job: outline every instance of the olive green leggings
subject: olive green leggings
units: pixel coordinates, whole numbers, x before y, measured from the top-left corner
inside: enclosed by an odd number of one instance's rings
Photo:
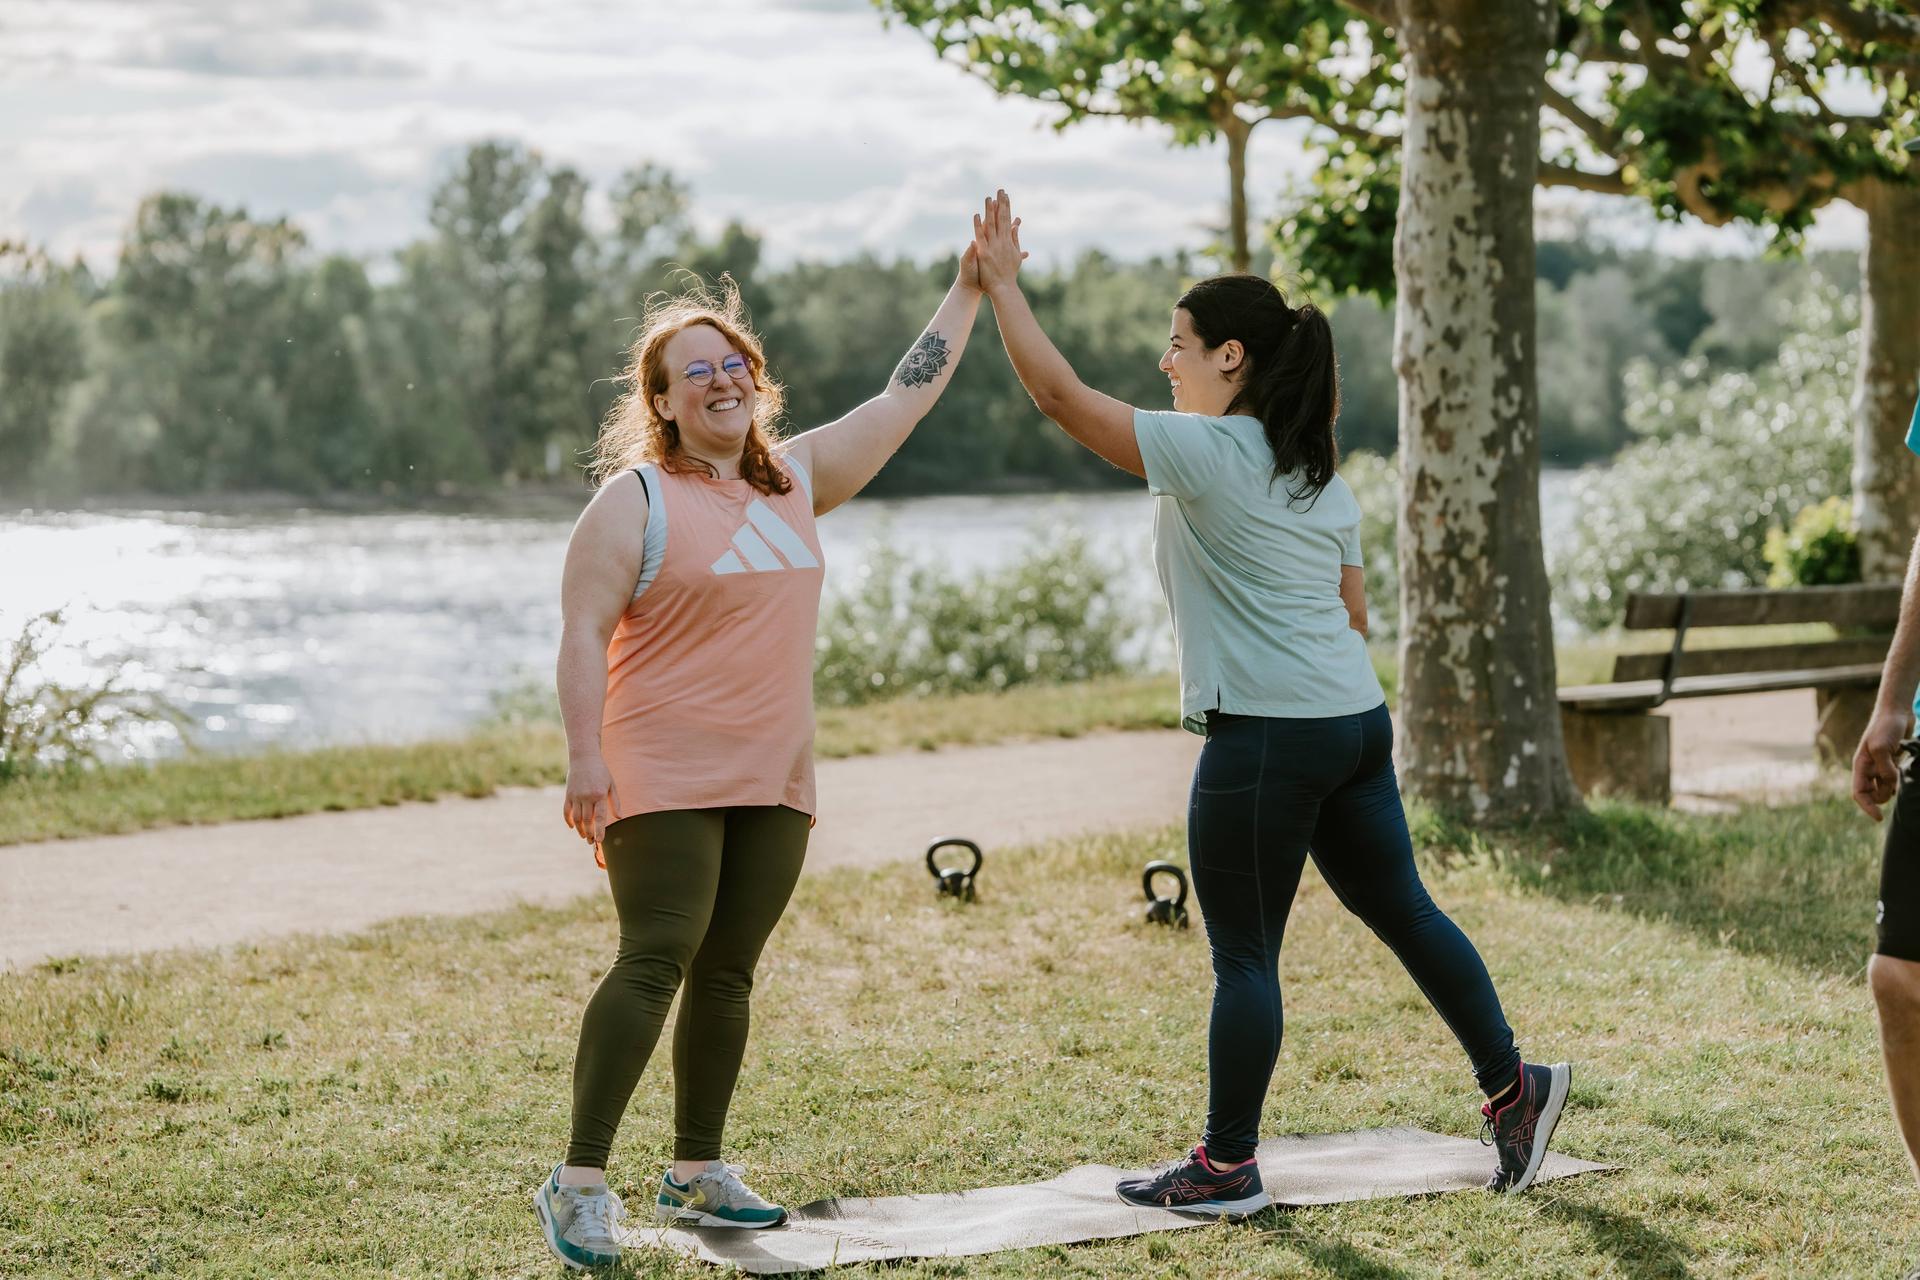
[[[665,1023],[670,1004],[684,985],[672,1046],[677,1161],[719,1159],[724,1125],[748,1037],[750,993],[756,964],[765,942],[783,913],[800,873],[810,830],[810,817],[784,805],[653,812],[620,820],[608,828],[601,846],[620,925],[618,955],[586,1006],[574,1070],[574,1104],[568,1165],[605,1168],[615,1132]]]

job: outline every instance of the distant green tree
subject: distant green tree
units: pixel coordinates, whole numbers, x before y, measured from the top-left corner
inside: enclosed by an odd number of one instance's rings
[[[371,331],[377,336],[370,353],[378,412],[386,427],[366,465],[377,484],[402,492],[448,491],[497,484],[500,475],[492,469],[472,409],[470,353],[462,349],[463,317],[457,284],[437,269],[438,254],[433,243],[421,240],[398,254],[399,279],[375,293]]]
[[[527,438],[526,424],[534,397],[532,371],[536,357],[525,339],[522,297],[532,272],[522,228],[534,210],[543,170],[539,156],[517,143],[490,141],[471,146],[458,166],[432,194],[428,219],[436,234],[421,256],[425,270],[442,273],[450,287],[434,299],[447,307],[437,318],[458,337],[448,355],[458,363],[441,371],[460,389],[462,406],[483,445],[491,474],[502,477],[523,460]]]
[[[667,274],[655,276],[659,287],[677,287],[687,273],[698,279],[716,281],[723,276],[730,277],[739,290],[741,298],[756,325],[764,326],[772,319],[773,303],[762,266],[764,253],[763,239],[757,231],[736,220],[730,220],[713,240],[703,240],[691,235],[686,236],[669,259],[655,268]]]
[[[589,329],[596,316],[601,249],[585,221],[586,181],[570,167],[547,172],[543,189],[521,232],[530,268],[523,324],[529,355],[529,388],[523,410],[527,417],[516,434],[540,450],[539,467],[543,474],[557,474],[567,456],[590,445],[598,422],[592,384],[601,371],[602,349]]]
[[[1649,320],[1650,326],[1670,351],[1688,353],[1713,318],[1703,302],[1703,274],[1709,260],[1702,257],[1663,259],[1644,253],[1636,259],[1630,269],[1636,281],[1636,301]]]
[[[386,428],[376,400],[372,344],[373,288],[362,265],[349,257],[333,256],[289,278],[276,326],[284,341],[272,347],[274,381],[285,401],[285,432],[270,472],[283,488],[305,492],[374,489],[389,478],[375,474],[371,466]]]
[[[608,248],[608,268],[613,291],[637,315],[638,296],[633,287],[636,282],[653,280],[661,261],[689,239],[690,192],[671,172],[650,163],[625,171],[609,194],[615,221]]]
[[[286,400],[274,380],[275,346],[287,340],[279,322],[287,289],[306,241],[287,221],[262,222],[183,193],[163,193],[144,200],[123,243],[119,266],[94,314],[106,349],[95,391],[77,428],[83,460],[103,445],[128,459],[123,479],[170,493],[281,486],[287,479],[275,459],[286,421]]]
[[[494,481],[555,473],[591,441],[599,416],[613,396],[595,386],[617,367],[619,339],[613,292],[628,283],[625,233],[641,212],[616,201],[617,230],[611,249],[587,223],[588,182],[569,166],[550,167],[537,151],[497,139],[473,145],[432,194],[429,221],[435,234],[402,252],[400,298],[387,311],[385,325],[401,347],[386,363],[387,398],[431,428],[414,432],[404,452],[413,477],[428,468],[435,484],[464,484],[475,478],[469,445],[478,443],[480,475]]]
[[[1665,366],[1677,356],[1646,323],[1646,316],[1634,295],[1634,280],[1623,267],[1608,266],[1571,277],[1563,290],[1540,281],[1542,455],[1552,462],[1564,466],[1610,456],[1631,438],[1624,421],[1623,374],[1630,362],[1644,359]]]
[[[691,234],[687,191],[667,172],[642,166],[614,186],[611,225],[588,222],[589,190],[580,175],[511,148],[454,169],[440,195],[441,227],[399,252],[385,273],[348,258],[311,256],[299,230],[173,193],[153,197],[130,226],[122,271],[99,282],[81,265],[58,269],[14,251],[0,284],[0,488],[20,488],[33,473],[48,491],[277,489],[289,491],[462,492],[536,474],[582,450],[614,393],[647,293],[727,271],[742,283],[789,399],[789,428],[800,431],[836,417],[877,392],[951,276],[952,259],[925,264],[863,257],[769,268],[754,230],[737,223],[708,238]],[[1567,243],[1547,242],[1539,293],[1544,441],[1550,457],[1570,461],[1605,451],[1614,367],[1637,356],[1662,364],[1689,350],[1719,364],[1770,360],[1791,323],[1783,309],[1807,289],[1808,264],[1674,259],[1592,243],[1575,231]],[[978,348],[934,411],[872,486],[875,495],[1126,484],[1124,476],[1042,425],[993,340],[989,313]],[[1134,404],[1166,403],[1158,366],[1172,304],[1197,271],[1189,257],[1122,263],[1092,251],[1068,267],[1030,275],[1035,309],[1088,382]],[[1373,302],[1349,297],[1331,306],[1343,371],[1342,445],[1391,452],[1398,427],[1391,313]],[[1827,255],[1819,267],[1848,287],[1860,277],[1852,257]],[[514,155],[528,160],[523,200],[501,197]],[[484,435],[496,407],[498,442]]]
[[[24,491],[53,446],[56,429],[72,393],[86,372],[83,301],[71,273],[56,266],[41,252],[20,244],[0,242],[0,491]]]

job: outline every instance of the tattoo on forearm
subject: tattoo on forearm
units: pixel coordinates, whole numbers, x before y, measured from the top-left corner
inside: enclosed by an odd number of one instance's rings
[[[941,335],[929,330],[921,336],[901,361],[894,373],[894,379],[906,387],[916,387],[932,383],[945,368],[950,358],[949,347]]]

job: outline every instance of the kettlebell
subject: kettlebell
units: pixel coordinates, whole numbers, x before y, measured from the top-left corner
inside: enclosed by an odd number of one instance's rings
[[[1142,885],[1149,905],[1145,913],[1145,920],[1149,923],[1184,929],[1189,927],[1189,918],[1185,903],[1188,892],[1188,880],[1185,872],[1179,865],[1163,860],[1149,862],[1144,871]],[[1156,893],[1153,882],[1155,877],[1162,874],[1171,875],[1177,884],[1177,897],[1163,898]]]
[[[926,861],[929,872],[936,879],[938,896],[950,897],[962,902],[973,902],[976,897],[975,880],[983,862],[983,853],[977,843],[964,838],[950,837],[935,841],[927,848]],[[949,846],[962,848],[971,852],[972,864],[970,868],[946,867],[939,865],[936,856],[940,850]]]

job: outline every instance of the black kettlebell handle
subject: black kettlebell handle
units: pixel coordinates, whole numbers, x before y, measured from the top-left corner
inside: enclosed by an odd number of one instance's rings
[[[1184,869],[1174,863],[1162,860],[1149,862],[1144,871],[1142,883],[1146,899],[1149,903],[1164,901],[1156,893],[1152,884],[1155,876],[1165,874],[1173,876],[1177,884],[1177,897],[1171,900],[1173,907],[1177,909],[1183,908],[1188,894],[1188,880]]]
[[[960,847],[970,851],[973,859],[972,866],[963,873],[966,878],[970,880],[976,875],[983,863],[983,854],[978,844],[965,838],[950,837],[935,841],[928,847],[926,855],[926,866],[936,880],[944,880],[947,870],[939,866],[936,860],[937,851],[947,847]]]

